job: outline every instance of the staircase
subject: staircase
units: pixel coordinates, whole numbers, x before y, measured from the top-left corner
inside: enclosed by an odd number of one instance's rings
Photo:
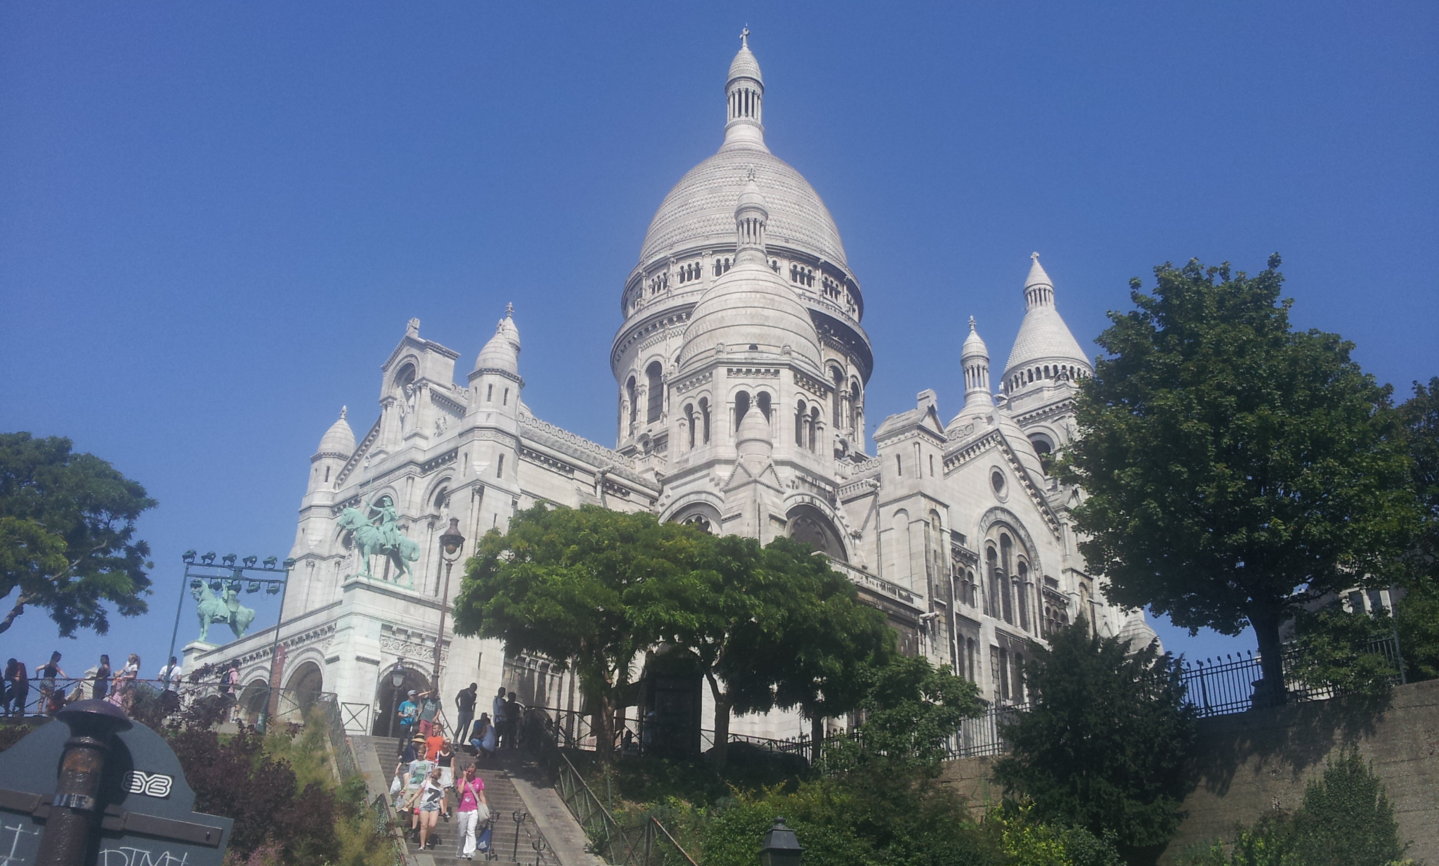
[[[603,866],[603,861],[584,850],[588,844],[583,832],[534,764],[510,752],[477,765],[477,773],[484,781],[492,824],[492,843],[488,858],[477,851],[473,862],[506,866]],[[387,794],[396,761],[396,742],[393,738],[353,736],[349,739],[372,801],[376,795]],[[416,866],[463,864],[471,866],[471,862],[458,858],[462,838],[454,813],[448,823],[441,819],[429,837],[435,847],[425,852],[410,838],[408,817],[403,825],[407,862]],[[462,752],[456,756],[456,779],[474,758]],[[450,809],[457,804],[451,794]]]

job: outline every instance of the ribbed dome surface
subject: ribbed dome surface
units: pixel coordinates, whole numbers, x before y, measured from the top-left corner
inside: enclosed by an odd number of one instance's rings
[[[348,457],[353,453],[356,447],[356,438],[346,419],[346,410],[342,408],[340,416],[330,427],[322,437],[317,452],[321,454],[338,454]]]
[[[1031,268],[1025,282],[1027,309],[1005,368],[1005,379],[1020,369],[1052,361],[1073,362],[1087,371],[1092,371],[1089,360],[1062,319],[1054,303],[1053,283],[1039,261],[1038,253],[1033,253]]]
[[[735,237],[734,214],[743,182],[751,168],[763,192],[769,213],[765,239],[769,246],[784,246],[808,252],[848,269],[846,256],[837,226],[821,198],[797,170],[766,151],[745,147],[729,147],[716,153],[689,171],[666,196],[648,228],[640,253],[641,265],[681,250],[697,247],[733,248]]]
[[[475,366],[475,370],[496,370],[518,376],[518,357],[521,347],[519,331],[508,313],[499,321],[496,332],[480,351]]]
[[[805,359],[810,370],[819,370],[821,355],[817,333],[807,310],[787,285],[759,260],[755,252],[756,260],[738,264],[707,290],[695,307],[685,334],[679,362],[682,371],[689,362],[707,357],[719,346],[738,355],[755,351],[777,356],[787,345],[795,359]]]
[[[762,82],[762,74],[756,57],[745,44],[737,53],[732,62],[728,74],[728,79],[732,81],[737,78],[744,77],[751,78]]]
[[[1089,370],[1090,363],[1054,306],[1043,306],[1030,309],[1023,319],[1006,367],[1006,376],[1019,369],[1025,368],[1037,362],[1054,361],[1069,361]]]

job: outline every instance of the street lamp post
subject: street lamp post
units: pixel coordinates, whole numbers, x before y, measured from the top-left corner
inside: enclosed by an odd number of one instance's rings
[[[277,557],[271,556],[260,562],[256,556],[238,557],[232,553],[218,558],[214,551],[199,555],[195,549],[189,549],[181,557],[185,567],[168,656],[174,657],[183,602],[187,590],[199,590],[208,582],[214,589],[224,584],[237,594],[242,590],[252,593],[263,589],[269,595],[281,594],[280,606],[271,651],[270,695],[261,722],[261,729],[274,711],[278,693],[274,684],[279,675],[276,656],[290,574],[296,560],[289,558],[280,563]]]
[[[452,568],[460,556],[460,552],[466,540],[460,531],[457,518],[452,517],[449,522],[449,526],[445,533],[440,536],[441,555],[445,568],[445,577],[441,594],[439,629],[433,652],[432,685],[437,700],[439,697],[441,662],[441,652],[444,638],[449,600],[449,591]]]
[[[763,835],[763,845],[758,856],[761,866],[797,866],[801,863],[803,848],[799,843],[795,832],[784,824],[784,818],[776,818],[773,826]]]
[[[256,556],[247,556],[240,560],[242,564],[236,565],[237,557],[233,554],[226,554],[218,565],[215,561],[217,556],[213,551],[200,555],[192,548],[181,555],[185,566],[181,590],[178,596],[176,616],[168,655],[175,655],[179,623],[186,591],[200,588],[205,583],[216,584],[227,581],[234,589],[244,588],[248,592],[258,592],[262,586],[268,595],[280,594],[287,586],[289,573],[296,560],[286,559],[281,566],[276,556],[267,557],[260,565]],[[281,577],[261,577],[260,574],[273,574]]]
[[[389,715],[388,736],[394,737],[393,730],[400,702],[401,691],[406,681],[407,672],[402,663],[398,663],[389,676],[394,693],[391,711]]]

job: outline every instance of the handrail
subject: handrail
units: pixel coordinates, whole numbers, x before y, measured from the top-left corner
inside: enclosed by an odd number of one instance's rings
[[[676,866],[697,864],[655,816],[649,815],[640,826],[627,829],[620,825],[564,754],[558,752],[556,789],[562,801],[585,831],[597,853],[608,856],[616,866]]]

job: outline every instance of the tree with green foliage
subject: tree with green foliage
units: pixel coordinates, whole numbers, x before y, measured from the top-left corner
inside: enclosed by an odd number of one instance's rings
[[[24,432],[0,434],[0,600],[13,598],[9,612],[0,621],[0,633],[7,631],[28,605],[46,609],[65,637],[84,627],[104,635],[109,625],[107,601],[123,616],[136,616],[148,610],[143,596],[149,593],[149,548],[145,541],[135,538],[138,517],[156,504],[139,484],[125,477],[104,460],[87,453],[73,453],[70,439],[38,438]]]
[[[1358,754],[1348,751],[1328,763],[1321,778],[1308,783],[1301,808],[1292,814],[1279,813],[1265,816],[1251,827],[1241,827],[1230,844],[1216,842],[1185,856],[1185,866],[1405,866],[1414,862],[1404,859],[1405,845],[1400,841],[1397,823],[1381,782]]]
[[[1049,649],[1039,649],[1023,666],[1032,704],[1001,731],[1012,751],[996,763],[994,775],[1011,797],[1031,801],[1040,821],[1081,826],[1099,836],[1111,832],[1121,851],[1133,851],[1164,843],[1178,826],[1180,804],[1192,784],[1185,769],[1195,737],[1194,708],[1186,703],[1179,662],[1153,645],[1134,652],[1119,638],[1093,636],[1085,619],[1051,634]]]
[[[1097,340],[1109,355],[1098,360],[1093,378],[1083,382],[1075,405],[1080,436],[1061,460],[1060,477],[1083,488],[1087,496],[1073,512],[1084,557],[1105,578],[1108,597],[1121,605],[1149,606],[1182,627],[1237,634],[1247,621],[1254,629],[1263,664],[1262,701],[1283,701],[1284,689],[1279,632],[1281,624],[1310,599],[1353,585],[1364,574],[1381,579],[1410,540],[1415,510],[1401,425],[1389,403],[1389,393],[1350,359],[1351,345],[1332,333],[1291,330],[1277,255],[1255,277],[1193,261],[1181,268],[1159,266],[1152,291],[1131,282],[1134,311],[1110,313],[1111,325]]]
[[[613,754],[616,698],[630,682],[631,664],[638,653],[661,638],[651,625],[657,618],[635,608],[653,598],[645,584],[679,579],[680,571],[696,560],[708,537],[694,529],[674,524],[661,524],[649,514],[626,514],[592,506],[575,509],[537,505],[514,516],[506,533],[492,531],[480,540],[455,603],[455,625],[457,633],[502,639],[509,654],[537,653],[574,670],[593,713],[593,723],[601,755]]]
[[[917,775],[928,779],[937,775],[948,752],[947,747],[964,720],[983,714],[984,704],[974,683],[954,674],[948,665],[936,668],[922,657],[894,656],[887,665],[866,667],[861,673],[862,698],[858,705],[863,719],[853,736],[827,743],[822,762],[827,771],[871,773],[877,777],[907,780]]]
[[[1412,461],[1412,483],[1421,505],[1421,527],[1415,547],[1414,572],[1432,582],[1439,578],[1435,568],[1439,563],[1439,376],[1426,383],[1413,382],[1413,396],[1399,405],[1398,412],[1407,434],[1408,451]]]
[[[853,584],[833,569],[825,558],[802,544],[780,537],[762,548],[755,539],[733,536],[703,537],[703,542],[687,550],[694,557],[664,581],[653,581],[637,589],[634,611],[639,629],[696,655],[714,701],[715,761],[725,763],[731,713],[765,712],[778,707],[802,706],[811,714],[848,712],[859,699],[844,680],[866,661],[886,659],[894,638],[881,613],[859,602]]]
[[[1294,636],[1288,648],[1290,655],[1289,677],[1307,689],[1330,689],[1337,695],[1353,697],[1378,705],[1387,700],[1400,673],[1397,663],[1379,648],[1395,635],[1395,625],[1388,611],[1365,612],[1345,610],[1336,605],[1316,611],[1300,611],[1294,619]]]

